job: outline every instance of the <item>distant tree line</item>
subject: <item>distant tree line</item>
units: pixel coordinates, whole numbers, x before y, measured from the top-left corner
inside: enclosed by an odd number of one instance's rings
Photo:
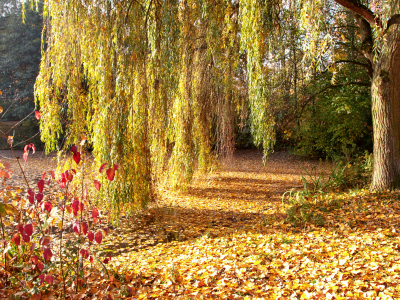
[[[42,14],[31,9],[26,9],[25,22],[23,22],[23,13],[21,1],[11,0],[0,0],[0,90],[2,94],[0,97],[0,104],[5,111],[13,101],[18,100],[6,115],[3,120],[19,120],[23,118],[34,109],[34,84],[39,71],[39,67],[41,56],[41,36],[43,21]]]

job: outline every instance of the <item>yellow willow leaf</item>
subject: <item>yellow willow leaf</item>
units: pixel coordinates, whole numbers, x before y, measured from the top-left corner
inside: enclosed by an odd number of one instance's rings
[[[4,112],[3,111],[3,107],[1,105],[0,107],[0,113]]]

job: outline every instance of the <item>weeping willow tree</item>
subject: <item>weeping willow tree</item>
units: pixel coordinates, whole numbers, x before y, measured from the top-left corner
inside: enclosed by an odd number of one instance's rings
[[[154,189],[161,177],[166,176],[174,186],[183,186],[191,180],[196,162],[199,169],[206,171],[212,167],[216,157],[230,157],[234,149],[235,112],[243,106],[243,84],[239,74],[248,73],[249,97],[254,136],[257,143],[262,144],[267,153],[272,150],[274,139],[274,121],[268,110],[268,91],[263,87],[268,79],[265,56],[268,46],[267,24],[277,12],[268,7],[279,8],[279,2],[272,4],[250,1],[239,3],[234,1],[174,0],[117,1],[113,0],[73,0],[61,1],[47,0],[44,6],[44,21],[43,40],[46,46],[36,84],[36,99],[41,111],[41,135],[48,151],[58,150],[58,140],[62,134],[66,137],[65,148],[78,143],[84,135],[92,145],[97,164],[104,162],[121,164],[116,180],[107,187],[110,198],[107,204],[112,211],[127,210],[146,204],[154,197]],[[247,72],[243,72],[241,61],[247,57]]]
[[[216,156],[230,156],[234,148],[234,116],[245,100],[249,107],[252,132],[255,142],[263,147],[266,158],[272,150],[275,139],[274,129],[275,121],[270,108],[271,65],[269,61],[273,48],[279,46],[283,20],[281,10],[290,8],[290,1],[270,0],[246,0],[242,1],[208,0],[77,0],[46,0],[44,7],[44,29],[43,39],[47,47],[42,59],[40,73],[36,83],[36,99],[42,113],[41,132],[48,151],[57,150],[57,139],[63,134],[66,138],[66,147],[79,142],[85,135],[93,146],[96,162],[119,163],[121,167],[116,180],[106,188],[110,198],[107,204],[111,211],[128,210],[147,203],[154,197],[154,189],[161,177],[166,176],[173,186],[183,186],[191,180],[196,160],[199,168],[206,171],[210,169]],[[392,40],[398,41],[396,18],[386,24],[376,18],[368,7],[357,0],[335,0],[341,5],[356,9],[356,19],[364,29],[366,21]],[[324,17],[322,6],[333,1],[303,0],[303,21],[311,34],[304,40],[305,45],[318,45]],[[389,138],[390,147],[397,149],[389,154],[389,180],[392,184],[398,172],[393,161],[397,157],[399,142]],[[390,112],[377,112],[375,120],[393,120],[395,109]],[[392,14],[398,11],[398,0],[387,6]],[[386,74],[379,71],[383,65],[376,64],[376,76]],[[386,77],[373,85],[377,88],[386,82]],[[395,49],[387,48],[383,42],[382,50],[397,53]],[[369,34],[367,43],[373,37],[367,29],[361,35]],[[398,128],[389,124],[392,132],[399,132]],[[365,53],[374,65],[371,52]],[[330,36],[325,36],[323,41],[327,44]],[[398,110],[397,98],[392,98]],[[377,93],[391,93],[377,89]],[[243,88],[247,95],[243,98]],[[388,186],[387,182],[379,188]]]

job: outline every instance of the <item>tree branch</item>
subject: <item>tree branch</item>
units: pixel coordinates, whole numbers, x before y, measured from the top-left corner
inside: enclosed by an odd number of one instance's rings
[[[350,85],[356,85],[360,86],[371,87],[371,83],[357,82],[349,82],[349,83],[333,85],[326,86],[326,87],[311,95],[307,98],[305,100],[299,107],[301,108],[299,114],[294,113],[290,114],[293,116],[294,114],[294,117],[287,117],[286,120],[281,127],[281,128],[285,128],[290,122],[297,118],[297,119],[301,118],[302,115],[305,109],[309,103],[319,95],[330,89],[338,88],[343,87]],[[288,112],[290,108],[288,108],[284,113],[283,115]]]
[[[381,28],[382,28],[382,24],[380,19],[376,17],[374,13],[367,7],[360,3],[359,1],[355,0],[335,0],[335,2],[347,8],[353,12],[358,14],[364,18],[371,25],[376,25]]]
[[[344,63],[351,63],[353,64],[362,66],[366,68],[371,67],[368,64],[355,61],[349,60],[338,60],[340,61],[336,61],[332,62],[335,64]]]
[[[346,60],[341,60],[333,62],[334,64],[345,63],[350,63],[361,66],[367,69],[368,74],[370,78],[372,78],[373,70],[373,69],[371,65],[372,64],[357,62],[358,61]]]
[[[394,15],[389,19],[387,23],[387,27],[386,32],[389,28],[389,27],[395,24],[400,24],[400,14],[396,14]]]

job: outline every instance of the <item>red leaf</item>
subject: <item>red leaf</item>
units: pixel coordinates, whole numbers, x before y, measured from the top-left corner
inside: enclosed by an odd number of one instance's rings
[[[35,264],[39,263],[38,262],[38,257],[36,255],[32,255],[31,258],[32,262]]]
[[[36,249],[37,245],[36,243],[32,243],[30,249],[32,251]]]
[[[21,234],[17,233],[13,236],[12,240],[16,245],[20,245],[20,235]]]
[[[33,228],[32,224],[28,224],[24,226],[24,230],[27,235],[30,236],[33,234]]]
[[[101,185],[101,184],[98,180],[94,180],[94,185],[97,190],[100,191]]]
[[[28,151],[26,151],[28,150],[24,151],[23,155],[23,159],[25,160],[26,163],[28,156]]]
[[[86,235],[88,230],[88,224],[85,222],[84,221],[81,225],[81,229],[83,234]]]
[[[76,145],[74,145],[71,147],[71,151],[75,154],[76,154],[78,149]]]
[[[37,120],[40,120],[41,116],[40,112],[39,111],[35,111],[35,116]]]
[[[44,184],[44,180],[43,179],[39,181],[38,184],[39,193],[42,193],[43,192]]]
[[[92,264],[93,262],[93,258],[94,257],[90,256],[90,259],[89,259]]]
[[[82,211],[84,210],[84,204],[85,203],[81,202],[79,204],[79,210]]]
[[[46,260],[50,260],[52,256],[53,255],[51,250],[49,249],[51,248],[45,248],[44,252],[43,253],[44,259]]]
[[[30,236],[26,235],[28,234],[23,233],[22,236],[25,243],[26,241],[26,243],[30,242]]]
[[[91,231],[89,231],[88,236],[89,241],[92,242],[94,239],[94,233]]]
[[[77,214],[79,210],[79,202],[80,201],[76,200],[72,203],[72,208],[74,216],[77,216]]]
[[[36,150],[36,149],[33,143],[31,143],[30,146],[32,149],[32,154],[34,154]]]
[[[76,152],[73,156],[73,158],[77,165],[78,164],[79,164],[81,158],[80,157],[80,152]]]
[[[97,208],[93,208],[92,211],[92,215],[93,219],[95,219],[99,216],[99,212]]]
[[[65,172],[65,177],[70,183],[73,179],[73,175],[71,171],[73,170],[69,170]]]
[[[99,245],[102,241],[102,237],[103,238],[102,234],[99,230],[95,235],[95,240]]]
[[[99,169],[99,173],[103,173],[102,172],[108,164],[107,163],[103,163],[100,167]]]
[[[80,230],[79,226],[80,227],[79,225],[79,221],[75,221],[73,227],[73,231],[78,234],[79,234],[79,228]]]
[[[36,195],[36,199],[39,204],[43,199],[44,195],[41,193],[40,193]]]
[[[35,194],[31,194],[30,196],[29,194],[29,201],[31,204],[35,204],[34,203]]]
[[[42,272],[44,268],[44,264],[43,263],[39,261],[37,264],[37,266],[40,272]]]
[[[69,213],[73,212],[72,211],[71,207],[67,205],[66,208],[67,212]]]
[[[51,178],[49,178],[47,182],[47,185],[50,185],[51,182]]]
[[[81,249],[80,251],[80,255],[86,259],[89,257],[89,251],[84,249]]]
[[[49,171],[50,176],[51,174],[52,179],[55,179],[55,172],[53,171]]]
[[[44,282],[45,278],[45,274],[44,273],[39,276],[41,286]]]
[[[45,202],[44,205],[44,209],[49,212],[52,210],[52,204],[49,202]]]
[[[45,180],[46,176],[46,172],[43,172],[41,179],[41,180]]]
[[[22,235],[24,231],[24,226],[22,224],[18,224],[20,225],[17,225],[17,229]]]
[[[49,285],[53,284],[53,276],[51,274],[47,274],[49,275],[46,275],[45,280]]]
[[[51,237],[49,236],[45,236],[40,239],[40,244],[44,246],[49,245],[51,241]]]
[[[106,171],[109,182],[110,181],[112,181],[113,180],[115,175],[115,171],[114,168],[110,168]]]
[[[27,193],[29,194],[27,195],[34,195],[34,193],[32,189],[28,189]]]

